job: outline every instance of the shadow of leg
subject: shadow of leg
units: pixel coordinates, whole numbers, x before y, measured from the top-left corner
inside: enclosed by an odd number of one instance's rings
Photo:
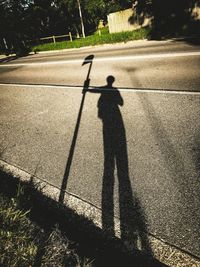
[[[113,144],[111,138],[110,130],[112,130],[105,122],[103,131],[104,149],[104,171],[102,189],[102,228],[105,229],[110,232],[110,234],[114,236],[114,163],[115,165],[114,159],[114,155]]]

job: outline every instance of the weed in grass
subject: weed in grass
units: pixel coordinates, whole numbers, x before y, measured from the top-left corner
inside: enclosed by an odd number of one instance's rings
[[[69,242],[67,238],[61,234],[60,230],[59,229],[57,225],[54,230],[50,233],[46,241],[46,243],[44,249],[44,254],[42,258],[42,265],[45,266],[59,266],[73,266],[75,267],[80,265],[80,261],[78,256],[73,250],[69,249]]]
[[[13,197],[12,199],[6,198],[0,193],[0,263],[3,266],[29,266],[33,264],[35,254],[36,254],[39,237],[41,234],[40,230],[34,225],[32,225],[26,216],[30,212],[17,209],[17,202]]]

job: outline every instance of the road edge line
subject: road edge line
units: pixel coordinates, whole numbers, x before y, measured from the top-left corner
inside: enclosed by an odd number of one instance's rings
[[[103,57],[98,57],[94,59],[94,63],[101,62],[123,61],[126,60],[134,61],[138,61],[159,60],[163,58],[168,58],[185,57],[196,56],[200,56],[200,51],[191,51],[187,52],[181,52],[161,53],[147,54],[137,55],[123,56]],[[33,67],[51,65],[78,64],[82,63],[83,59],[69,59],[67,60],[55,61],[41,62],[13,63],[12,64],[8,63],[0,64],[0,67],[7,67],[26,66]]]
[[[144,93],[165,94],[184,95],[195,95],[199,96],[200,95],[200,91],[190,90],[169,89],[164,89],[160,88],[156,89],[150,88],[135,88],[117,87],[118,92],[137,93]],[[74,90],[81,91],[83,90],[83,86],[65,85],[43,84],[34,84],[14,83],[1,83],[0,81],[0,87],[3,86],[17,87],[38,88],[55,89],[59,89],[68,90],[72,89]],[[116,90],[117,89],[110,88],[104,89],[100,87],[95,86],[91,86],[88,88],[88,92],[92,91],[94,89],[100,92],[105,91],[115,92]]]

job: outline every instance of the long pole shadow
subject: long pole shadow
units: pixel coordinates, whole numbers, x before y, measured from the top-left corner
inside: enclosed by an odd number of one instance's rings
[[[74,132],[72,142],[71,144],[69,153],[66,166],[65,171],[62,182],[60,194],[59,198],[59,202],[62,203],[63,203],[66,189],[71,166],[74,154],[76,143],[78,135],[83,108],[85,99],[86,91],[89,87],[90,81],[90,72],[91,72],[94,55],[90,55],[85,58],[83,63],[82,66],[88,64],[89,64],[89,67],[86,79],[84,83],[82,94],[82,98],[80,106],[78,115]]]
[[[59,202],[62,203],[64,202],[65,191],[67,186],[68,179],[73,158],[74,153],[77,139],[80,125],[85,98],[85,93],[89,86],[90,80],[89,78],[92,66],[92,62],[94,57],[93,55],[88,55],[90,56],[86,57],[82,65],[82,66],[89,63],[89,67],[86,79],[84,83],[83,89],[82,93],[83,93],[81,102],[74,132],[72,142],[71,144],[69,153],[66,166],[65,171],[62,182],[61,189],[59,197]],[[33,267],[40,267],[42,263],[42,259],[44,255],[45,251],[45,247],[47,243],[52,232],[53,225],[50,225],[49,230],[45,232],[44,237],[41,243],[41,246],[36,255],[35,260]]]

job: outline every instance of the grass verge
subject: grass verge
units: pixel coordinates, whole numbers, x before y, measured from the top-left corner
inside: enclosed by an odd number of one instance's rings
[[[86,46],[93,46],[101,44],[108,44],[112,43],[125,42],[133,40],[145,39],[148,38],[150,30],[149,28],[142,28],[134,31],[124,32],[109,34],[106,30],[102,30],[102,34],[100,37],[96,32],[94,35],[88,36],[84,39],[77,39],[71,42],[69,41],[65,41],[54,43],[43,44],[36,46],[32,47],[32,51],[36,52],[39,51],[57,50],[71,48],[78,48]]]
[[[40,233],[40,230],[29,221],[26,216],[29,211],[24,211],[17,208],[17,202],[15,197],[10,199],[0,194],[0,220],[1,224],[0,229],[0,263],[4,266],[28,266],[32,265],[35,254],[36,255]]]
[[[19,185],[15,196],[11,197],[6,196],[0,192],[0,266],[4,266],[8,267],[15,266],[23,267],[32,266],[81,266],[82,259],[76,253],[72,248],[72,242],[62,235],[58,226],[56,225],[48,232],[40,226],[30,220],[31,210],[22,207],[22,202],[24,187]],[[89,266],[87,263],[83,266]]]
[[[30,266],[36,267],[40,266],[87,267],[108,267],[112,266],[119,267],[164,267],[165,265],[159,262],[149,255],[134,249],[131,252],[126,250],[122,240],[108,235],[108,233],[97,227],[91,220],[79,215],[66,206],[43,194],[39,184],[34,184],[32,181],[28,182],[23,182],[16,178],[0,170],[0,199],[1,203],[0,222],[0,266],[11,267],[17,266],[21,267]]]

